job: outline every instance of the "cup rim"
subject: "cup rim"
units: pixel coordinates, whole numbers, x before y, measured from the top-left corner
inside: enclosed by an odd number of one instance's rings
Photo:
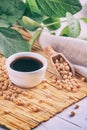
[[[19,52],[17,53],[16,53],[12,55],[7,58],[6,63],[7,70],[8,70],[13,73],[24,74],[24,75],[28,74],[32,74],[37,73],[46,68],[47,68],[47,61],[45,57],[40,54],[33,52]],[[24,56],[31,56],[35,58],[40,60],[43,64],[43,66],[39,69],[34,71],[28,72],[24,72],[15,70],[10,67],[10,65],[12,62],[13,61],[17,58],[18,58]],[[39,55],[40,58],[38,58]],[[42,59],[43,59],[43,60],[42,61]]]

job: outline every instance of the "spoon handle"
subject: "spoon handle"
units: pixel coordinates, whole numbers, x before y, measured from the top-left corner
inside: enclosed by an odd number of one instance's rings
[[[54,51],[54,49],[49,45],[50,46],[46,46],[44,49],[45,54],[48,56],[50,56],[58,52]]]

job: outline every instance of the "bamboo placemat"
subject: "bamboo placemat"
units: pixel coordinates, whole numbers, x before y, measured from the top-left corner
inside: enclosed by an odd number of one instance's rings
[[[14,94],[14,91],[17,91],[18,93],[18,98],[21,99],[22,99],[23,102],[21,104],[12,99],[12,101],[10,100],[8,100],[3,96],[1,94],[0,99],[0,124],[12,130],[29,130],[37,126],[41,123],[48,120],[52,117],[58,113],[63,111],[64,109],[68,107],[72,104],[78,101],[87,96],[87,84],[86,82],[82,82],[79,78],[78,80],[80,87],[77,92],[69,92],[65,89],[59,89],[57,85],[52,82],[52,78],[54,75],[53,71],[50,65],[49,59],[48,58],[43,52],[39,45],[36,42],[33,47],[32,51],[39,53],[46,57],[48,61],[48,66],[45,77],[46,80],[37,86],[31,89],[26,89],[28,90],[19,89],[22,91],[20,92],[19,93],[18,91],[18,87],[13,85],[13,90],[11,90]],[[0,66],[2,71],[4,71],[5,67],[4,64],[6,63],[1,61],[1,59],[0,60]],[[28,33],[26,31],[25,37],[23,34],[23,37],[27,38],[28,41],[30,37]],[[4,82],[3,81],[1,77],[3,77],[3,73],[0,73],[0,84]],[[11,91],[10,90],[8,85],[8,89],[7,90],[3,90],[3,93]],[[5,72],[7,76],[7,78],[5,75],[4,78],[5,80],[9,80],[8,77],[7,72]],[[24,34],[24,32],[21,32],[19,28],[19,32]],[[4,58],[1,56],[0,58],[2,58]],[[5,59],[3,60],[5,61]]]

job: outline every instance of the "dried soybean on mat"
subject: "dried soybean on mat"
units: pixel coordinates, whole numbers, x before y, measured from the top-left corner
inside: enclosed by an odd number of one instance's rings
[[[0,124],[3,125],[12,130],[19,130],[17,129],[24,130],[29,130],[37,126],[42,122],[46,121],[72,104],[78,101],[87,96],[87,83],[84,82],[75,78],[78,83],[79,87],[78,87],[77,91],[72,91],[63,86],[63,82],[65,81],[59,81],[55,75],[54,75],[48,59],[48,66],[46,74],[45,79],[42,83],[35,87],[31,89],[22,89],[18,87],[11,83],[8,76],[7,71],[5,67],[5,63],[6,59],[2,56],[0,54]],[[38,45],[39,44],[35,44],[32,51],[37,52],[45,56],[42,51]],[[58,87],[60,86],[60,83],[62,87]]]

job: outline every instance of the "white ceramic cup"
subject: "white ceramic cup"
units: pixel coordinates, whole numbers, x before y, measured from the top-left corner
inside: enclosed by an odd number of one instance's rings
[[[41,55],[37,53],[31,52],[22,52],[14,54],[9,57],[8,58],[6,62],[6,65],[8,73],[10,79],[14,84],[23,88],[30,88],[35,86],[41,83],[41,82],[44,78],[47,67],[47,62],[46,58]],[[36,59],[42,62],[43,66],[39,69],[31,72],[23,72],[17,71],[12,68],[11,67],[11,63],[17,59],[17,58],[21,58],[22,57],[31,57]]]

